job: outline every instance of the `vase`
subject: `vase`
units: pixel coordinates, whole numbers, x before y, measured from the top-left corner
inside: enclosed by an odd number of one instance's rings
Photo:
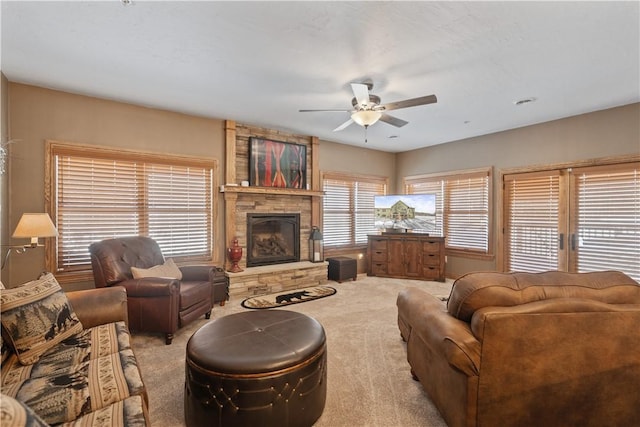
[[[228,257],[232,264],[229,271],[234,273],[243,271],[238,264],[242,257],[243,251],[242,247],[239,246],[237,238],[232,241],[232,246],[227,249]]]

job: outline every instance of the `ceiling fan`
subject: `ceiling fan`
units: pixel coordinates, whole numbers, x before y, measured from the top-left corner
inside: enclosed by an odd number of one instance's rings
[[[408,122],[385,113],[387,111],[396,110],[404,108],[436,103],[437,99],[435,95],[431,95],[384,104],[380,104],[381,98],[369,92],[373,87],[373,83],[351,83],[351,87],[355,96],[351,101],[353,108],[349,110],[319,110],[301,109],[300,112],[346,112],[351,113],[351,118],[333,130],[340,131],[344,129],[354,122],[366,128],[380,120],[393,126],[401,127],[409,123]]]

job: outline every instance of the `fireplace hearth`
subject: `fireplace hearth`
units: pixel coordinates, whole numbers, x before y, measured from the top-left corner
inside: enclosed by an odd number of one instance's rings
[[[247,213],[247,250],[246,263],[247,267],[251,267],[300,261],[300,213],[274,214]]]

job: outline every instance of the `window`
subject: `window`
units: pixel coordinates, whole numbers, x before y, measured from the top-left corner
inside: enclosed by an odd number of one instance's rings
[[[91,267],[88,246],[93,242],[108,238],[136,235],[149,236],[158,242],[165,256],[181,261],[211,261],[213,257],[213,234],[212,230],[215,160],[162,155],[54,142],[48,142],[47,187],[50,191],[49,209],[57,224],[59,234],[56,244],[47,255],[47,268],[59,274],[74,274],[91,273]]]
[[[503,178],[504,184],[504,222],[505,244],[503,257],[505,270],[535,272],[549,270],[580,272],[607,270],[621,270],[636,280],[640,280],[640,162],[629,161],[617,163],[589,166],[574,165],[546,171],[504,174]]]
[[[374,222],[374,195],[386,195],[387,185],[387,179],[379,177],[348,175],[336,173],[324,173],[323,178],[323,189],[325,193],[323,200],[323,232],[324,244],[326,248],[340,248],[367,244],[367,235],[375,231]]]
[[[410,194],[424,194],[431,193],[436,194],[436,233],[445,236],[445,243],[448,253],[465,256],[485,256],[491,254],[490,240],[491,168],[478,169],[452,172],[444,174],[431,174],[408,177],[404,178],[405,193]]]

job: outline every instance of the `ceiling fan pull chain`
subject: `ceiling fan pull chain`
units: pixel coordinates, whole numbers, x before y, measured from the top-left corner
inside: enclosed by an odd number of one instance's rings
[[[368,141],[367,135],[368,125],[365,125],[364,127],[365,139],[365,143],[369,142]]]

